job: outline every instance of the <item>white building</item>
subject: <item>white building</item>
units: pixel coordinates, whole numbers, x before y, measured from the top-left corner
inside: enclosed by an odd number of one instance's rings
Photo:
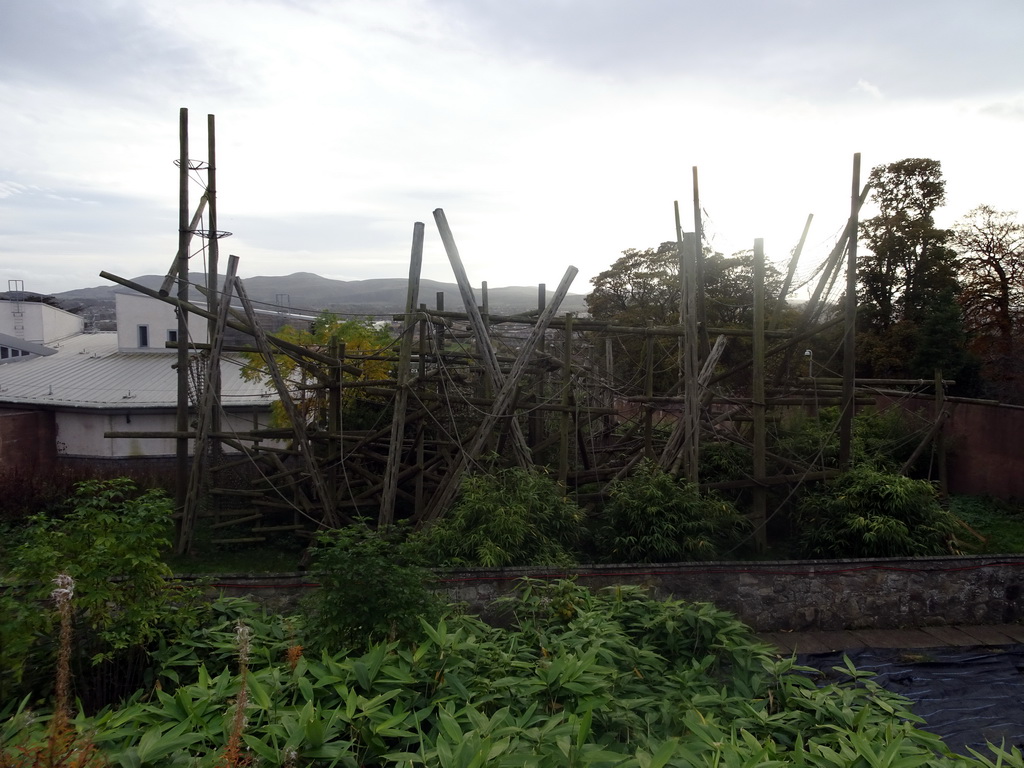
[[[112,432],[171,432],[175,430],[178,381],[175,352],[164,345],[176,335],[177,321],[173,305],[135,294],[117,294],[118,332],[83,333],[81,319],[54,307],[36,302],[20,302],[22,309],[16,311],[0,302],[0,318],[9,325],[0,324],[0,347],[9,339],[19,348],[18,364],[0,365],[0,467],[38,464],[40,455],[65,463],[171,458],[176,454],[176,440],[171,437],[107,437]],[[269,425],[271,404],[277,395],[264,385],[245,381],[239,375],[241,359],[226,354],[222,361],[222,429],[226,432],[246,432]],[[190,315],[190,335],[194,343],[207,341],[206,321]]]

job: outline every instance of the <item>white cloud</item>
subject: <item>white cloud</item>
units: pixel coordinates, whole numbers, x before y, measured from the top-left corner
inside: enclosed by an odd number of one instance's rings
[[[1024,54],[1003,30],[1022,14],[1015,1],[978,0],[969,13],[948,0],[912,0],[879,19],[880,0],[865,0],[858,15],[845,13],[843,5],[790,0],[766,4],[727,0],[714,4],[580,0],[505,2],[486,0],[192,0],[140,6],[101,0],[76,8],[57,24],[42,23],[59,9],[55,0],[38,0],[0,31],[0,147],[0,198],[18,201],[17,217],[0,212],[0,248],[52,292],[94,283],[101,268],[129,276],[164,270],[176,246],[178,107],[189,106],[191,155],[206,157],[206,113],[216,113],[220,227],[237,233],[225,244],[247,275],[313,271],[340,278],[405,275],[412,222],[428,223],[425,276],[450,281],[448,263],[434,232],[431,211],[444,207],[472,280],[499,284],[557,283],[569,263],[581,268],[575,291],[629,247],[650,247],[674,236],[672,201],[679,200],[689,229],[691,166],[700,167],[701,197],[716,247],[726,252],[748,248],[761,236],[770,255],[785,259],[808,213],[815,213],[807,259],[828,251],[849,210],[851,156],[863,152],[864,176],[877,164],[915,155],[943,161],[950,201],[1024,209],[1016,180],[1024,170],[1012,129],[1024,103]],[[924,14],[932,24],[928,35],[905,34]],[[75,41],[74,29],[95,31],[88,40]]]
[[[879,99],[883,98],[881,90],[875,85],[863,79],[858,79],[855,90],[876,99]]]

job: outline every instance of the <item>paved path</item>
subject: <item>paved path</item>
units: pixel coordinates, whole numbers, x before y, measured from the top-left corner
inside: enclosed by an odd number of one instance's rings
[[[994,646],[1024,644],[1024,625],[1014,624],[971,626],[961,625],[892,630],[855,630],[758,633],[764,641],[775,646],[785,655],[794,653],[803,654],[826,653],[844,650],[854,651],[866,648],[913,649],[949,647]]]

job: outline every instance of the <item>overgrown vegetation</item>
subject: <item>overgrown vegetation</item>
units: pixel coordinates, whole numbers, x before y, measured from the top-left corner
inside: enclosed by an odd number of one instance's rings
[[[318,648],[338,648],[339,644],[348,648],[364,650],[373,643],[417,640],[422,634],[420,619],[434,621],[441,613],[441,604],[428,587],[430,573],[423,567],[419,549],[394,529],[375,531],[360,523],[342,529],[321,534],[313,555],[313,569],[321,587],[305,604],[310,640]]]
[[[750,530],[750,524],[735,507],[711,494],[702,494],[696,485],[673,477],[652,462],[646,460],[641,462],[629,477],[613,482],[609,490],[610,497],[601,512],[594,540],[599,555],[606,561],[625,563],[672,562],[720,558],[738,548]]]
[[[169,590],[172,573],[161,557],[170,544],[170,501],[161,490],[140,491],[132,481],[124,479],[79,482],[61,514],[43,513],[31,517],[16,546],[12,547],[0,576],[0,682],[4,691],[23,691],[45,696],[53,676],[47,674],[60,650],[54,641],[56,614],[39,608],[48,600],[56,574],[65,574],[77,584],[74,614],[78,635],[71,663],[77,681],[84,687],[75,693],[91,708],[132,691],[147,674],[149,653],[159,642],[171,642],[198,618],[190,603],[196,596],[187,590]]]
[[[955,517],[940,506],[935,488],[930,483],[880,471],[866,465],[860,465],[824,485],[821,489],[802,498],[797,511],[798,534],[796,546],[800,556],[825,558],[848,557],[899,557],[950,554],[957,551],[959,526]]]
[[[463,479],[454,507],[423,534],[421,545],[426,558],[435,565],[493,567],[539,565],[572,565],[575,561],[583,520],[583,512],[566,494],[565,490],[546,474],[514,467],[476,474]]]
[[[215,639],[221,650],[193,666],[176,665],[174,678],[162,676],[163,685],[88,718],[80,714],[68,720],[76,739],[114,766],[410,766],[502,766],[644,768],[655,766],[1023,766],[1018,749],[994,749],[995,757],[955,757],[937,737],[920,729],[905,700],[887,692],[850,666],[841,669],[846,682],[816,681],[790,659],[778,659],[741,622],[709,605],[653,601],[637,588],[613,588],[594,594],[569,582],[527,582],[505,605],[514,625],[502,630],[465,615],[423,624],[420,642],[375,643],[359,654],[328,647],[316,658],[280,639],[295,631],[292,620],[266,616],[250,604],[231,602],[232,621],[193,633],[199,645]],[[25,703],[7,702],[0,723],[0,766],[55,765],[36,759],[55,718],[49,711],[30,712]]]
[[[393,364],[387,356],[380,354],[395,342],[388,330],[371,320],[344,319],[325,310],[306,329],[285,325],[275,335],[283,340],[325,354],[337,354],[344,346],[347,363],[359,367],[361,373],[345,372],[340,374],[343,382],[387,380],[391,377]],[[292,402],[307,423],[322,428],[330,427],[329,396],[324,381],[318,381],[292,357],[278,354],[275,359],[281,374],[288,383]],[[386,400],[377,395],[369,395],[362,389],[342,386],[342,417],[347,429],[362,429],[375,425]],[[247,361],[240,373],[244,379],[254,381],[271,381],[271,375],[266,361],[260,353],[245,353]],[[273,405],[273,419],[279,425],[288,425],[288,414],[279,399]]]

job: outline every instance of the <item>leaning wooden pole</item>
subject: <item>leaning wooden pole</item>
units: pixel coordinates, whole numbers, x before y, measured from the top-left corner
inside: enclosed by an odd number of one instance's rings
[[[466,311],[485,367],[495,388],[500,390],[503,386],[505,378],[502,372],[494,349],[486,330],[486,325],[476,302],[474,294],[449,225],[443,210],[438,208],[433,213],[437,227],[457,281]],[[514,417],[507,420],[516,462],[523,468],[532,466],[532,455],[518,422]]]
[[[286,382],[278,366],[265,332],[259,324],[241,280],[236,277],[234,287],[253,332],[254,340],[266,364],[268,372],[275,384],[293,431],[296,449],[303,460],[306,471],[312,482],[322,508],[323,516],[320,522],[322,526],[330,528],[339,528],[342,522],[337,510],[336,499],[332,498],[327,484],[321,472],[307,434],[304,420],[293,402]]]
[[[526,340],[494,400],[491,412],[484,416],[470,445],[458,453],[457,458],[436,491],[430,505],[421,520],[422,524],[429,525],[443,514],[456,496],[462,476],[471,463],[477,460],[490,439],[492,430],[505,415],[514,401],[519,384],[530,364],[534,351],[547,330],[578,272],[577,268],[569,266],[550,303],[541,314]]]
[[[400,348],[397,375],[397,382],[388,457],[383,483],[381,506],[378,515],[378,528],[393,524],[399,474],[404,443],[405,421],[410,382],[412,378],[410,370],[414,331],[418,324],[417,309],[422,262],[425,225],[420,222],[414,222],[403,332]]]
[[[839,465],[841,470],[849,468],[852,456],[852,435],[853,429],[856,356],[855,350],[857,301],[856,293],[857,283],[857,226],[860,204],[859,194],[860,186],[861,154],[855,153],[853,165],[850,220],[853,224],[847,251],[847,266],[844,323],[842,406],[839,429]]]
[[[177,361],[176,431],[180,434],[189,431],[188,372],[189,361],[188,314],[184,307],[188,302],[188,260],[191,237],[189,211],[189,159],[188,108],[180,108],[179,115],[179,231],[177,261],[178,299],[180,303],[178,314],[177,331],[178,350]],[[189,453],[189,441],[187,437],[177,437],[176,442],[176,468],[175,501],[177,510],[184,510],[188,491]]]
[[[786,275],[776,301],[775,308],[769,322],[769,330],[776,330],[780,324],[782,312],[786,305],[786,301],[806,240],[813,218],[813,214],[808,214],[802,233],[789,261]]]

